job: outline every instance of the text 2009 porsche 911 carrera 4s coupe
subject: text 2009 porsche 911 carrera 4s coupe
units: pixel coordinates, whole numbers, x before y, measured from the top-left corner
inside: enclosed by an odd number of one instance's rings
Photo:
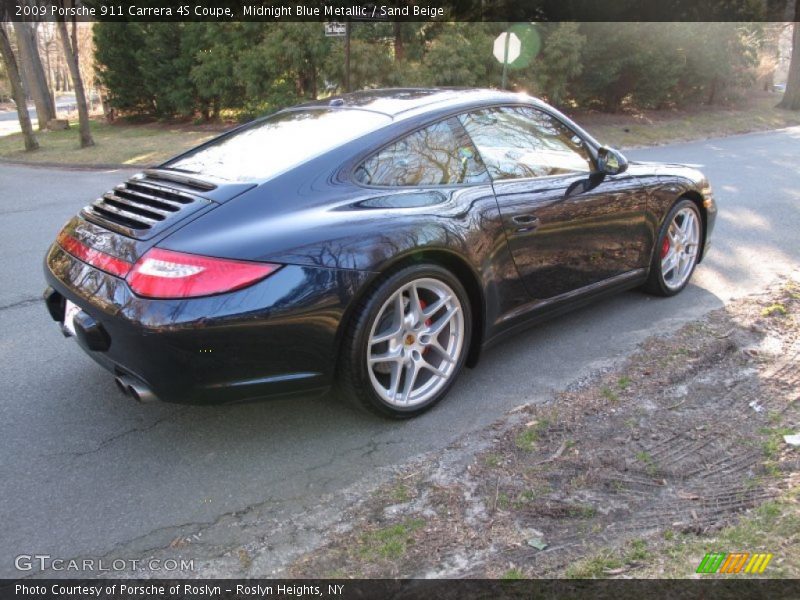
[[[529,96],[488,90],[400,89],[365,91],[290,108],[234,130],[114,187],[67,223],[45,257],[48,311],[90,356],[114,373],[119,388],[138,399],[199,402],[325,391],[335,384],[343,397],[391,417],[409,417],[429,408],[446,394],[464,364],[474,365],[482,349],[524,326],[607,293],[640,286],[649,292],[669,296],[683,290],[706,249],[717,211],[709,185],[702,173],[680,165],[629,163],[619,152],[603,146],[557,110]]]

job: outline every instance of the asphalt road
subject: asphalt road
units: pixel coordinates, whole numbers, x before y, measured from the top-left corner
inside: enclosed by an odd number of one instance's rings
[[[0,111],[0,136],[7,135],[21,131],[16,109],[7,111]],[[59,96],[56,102],[56,110],[60,118],[65,118],[64,113],[70,113],[77,110],[74,94],[65,94]],[[29,116],[35,129],[38,125],[36,108],[32,105],[28,105],[28,110]]]
[[[444,448],[458,437],[490,423],[520,403],[546,399],[550,392],[627,354],[647,335],[669,330],[800,265],[800,127],[788,130],[632,151],[630,157],[691,163],[701,166],[710,177],[721,208],[713,249],[684,293],[666,301],[631,291],[526,332],[487,353],[478,368],[466,371],[443,405],[414,421],[398,423],[374,419],[325,400],[297,400],[205,408],[136,404],[118,393],[110,376],[83,354],[72,340],[65,340],[41,303],[43,254],[61,225],[81,206],[129,174],[123,171],[91,172],[0,165],[0,282],[0,534],[0,577],[18,576],[12,559],[19,554],[46,554],[63,557],[135,556],[166,545],[179,534],[204,533],[204,544],[232,548],[265,533],[240,521],[235,528],[221,529],[218,525],[233,514],[286,515],[318,508],[328,495],[427,451]]]

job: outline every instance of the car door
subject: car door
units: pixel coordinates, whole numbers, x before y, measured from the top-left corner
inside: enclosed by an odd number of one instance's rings
[[[374,192],[376,196],[368,202],[388,207],[389,211],[375,215],[377,222],[392,242],[391,254],[403,254],[411,244],[418,250],[425,247],[454,250],[481,274],[487,314],[492,322],[496,315],[504,314],[530,301],[529,294],[519,276],[506,242],[503,221],[497,206],[491,179],[474,145],[456,117],[449,117],[427,125],[388,144],[355,167],[352,175],[358,184]],[[419,218],[415,225],[413,235],[405,235],[412,217],[410,213],[398,213],[391,209],[413,206],[412,198],[417,201]],[[429,203],[424,199],[437,197],[444,201]]]
[[[491,176],[509,247],[520,274],[530,294],[536,299],[545,300],[597,283],[640,267],[646,259],[645,195],[636,179],[624,174],[613,176],[596,174],[593,156],[581,138],[558,118],[537,108],[526,106],[502,106],[483,109],[462,115],[460,119],[476,146]]]

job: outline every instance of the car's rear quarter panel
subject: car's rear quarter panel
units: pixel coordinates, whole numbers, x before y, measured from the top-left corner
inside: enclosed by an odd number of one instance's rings
[[[140,298],[133,294],[125,282],[79,261],[54,244],[46,257],[45,273],[49,285],[101,323],[110,335],[111,345],[107,352],[85,351],[101,365],[118,374],[130,373],[150,384],[157,396],[167,400],[199,402],[226,399],[234,400],[329,386],[333,373],[337,329],[346,308],[365,277],[364,273],[288,265],[256,285],[232,293],[195,299],[172,300]]]

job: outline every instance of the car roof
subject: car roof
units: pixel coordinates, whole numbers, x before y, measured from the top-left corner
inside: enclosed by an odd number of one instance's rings
[[[540,104],[536,99],[524,94],[481,88],[386,88],[353,92],[310,102],[293,107],[287,110],[318,109],[357,109],[381,113],[395,120],[435,111],[454,109],[497,103],[516,103],[523,102]]]

